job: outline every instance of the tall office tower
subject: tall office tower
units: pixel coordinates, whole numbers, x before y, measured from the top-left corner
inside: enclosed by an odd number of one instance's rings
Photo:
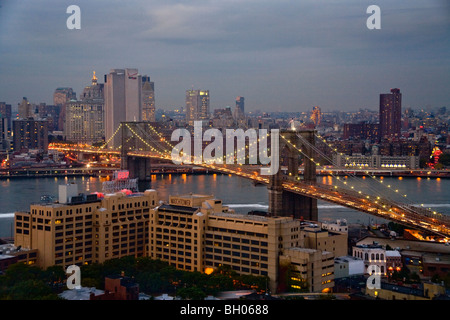
[[[98,84],[94,71],[93,77],[90,86],[85,86],[83,93],[80,97],[80,101],[70,101],[65,104],[66,110],[65,116],[66,116],[64,132],[68,141],[91,144],[102,141],[104,137],[104,113],[103,84]]]
[[[209,120],[210,110],[209,112],[210,106],[210,101],[209,90],[186,90],[186,122],[190,125],[194,125],[194,121],[205,120],[203,121]]]
[[[54,91],[53,98],[53,104],[60,107],[60,110],[58,122],[58,126],[57,126],[60,131],[64,130],[65,118],[65,103],[71,100],[76,100],[76,92],[74,92],[72,88],[66,87],[59,87]]]
[[[145,121],[155,122],[156,121],[155,114],[155,101],[154,82],[151,82],[149,76],[143,76],[142,79],[142,96],[143,100],[142,105],[142,120]]]
[[[48,149],[48,121],[46,120],[22,119],[24,120],[13,120],[13,143],[14,151],[20,151],[23,149],[37,149],[45,151],[49,150]]]
[[[12,129],[11,128],[11,124],[12,114],[11,105],[4,102],[0,102],[0,118],[4,118],[7,119],[8,130]]]
[[[401,102],[402,94],[400,93],[400,89],[395,88],[391,89],[391,93],[387,94],[380,94],[380,110],[379,114],[380,132],[380,139],[387,137],[400,136],[401,130]]]
[[[138,74],[138,69],[111,69],[109,74],[105,75],[105,85],[104,89],[105,105],[105,138],[109,146],[115,147],[121,145],[120,137],[117,135],[111,140],[119,127],[121,122],[142,121],[142,76]]]
[[[236,99],[236,105],[234,113],[234,117],[236,120],[243,119],[245,116],[244,101],[244,97],[238,96]]]
[[[33,110],[33,106],[29,103],[26,97],[25,98],[24,96],[22,101],[18,106],[18,113],[19,119],[24,119],[33,118],[34,114]]]
[[[2,118],[0,115],[0,150],[2,150],[6,149],[6,145],[5,147],[3,142],[7,140],[9,136],[8,131],[8,123],[7,118]]]
[[[53,101],[54,105],[58,105],[61,106],[65,103],[70,100],[75,100],[76,98],[76,92],[74,92],[72,88],[64,87],[60,87],[55,90],[53,96]]]

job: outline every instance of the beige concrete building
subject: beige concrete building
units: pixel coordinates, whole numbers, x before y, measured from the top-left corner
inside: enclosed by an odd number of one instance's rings
[[[279,280],[279,269],[280,259],[285,262],[302,268],[297,268],[300,276],[304,277],[310,285],[309,290],[317,292],[331,289],[334,284],[334,252],[339,253],[347,248],[347,240],[345,235],[333,234],[326,231],[320,232],[306,228],[301,221],[290,217],[271,217],[236,214],[212,196],[190,194],[181,196],[170,196],[168,204],[164,204],[151,210],[151,216],[149,236],[150,240],[148,253],[151,258],[164,260],[181,270],[208,272],[222,266],[228,266],[237,273],[268,276],[272,292],[276,291]],[[304,248],[311,245],[316,246],[316,249]],[[324,251],[328,247],[331,251]]]
[[[104,262],[109,259],[127,256],[147,256],[165,261],[179,269],[189,271],[210,272],[225,265],[238,273],[269,277],[269,287],[273,293],[278,291],[280,280],[280,265],[287,266],[294,274],[294,278],[304,279],[310,292],[330,292],[334,284],[334,257],[341,255],[341,251],[346,249],[347,240],[345,235],[322,230],[317,225],[289,217],[271,217],[256,215],[236,214],[212,195],[190,194],[170,197],[167,203],[159,202],[156,190],[147,190],[143,193],[119,192],[102,195],[80,195],[75,184],[60,186],[59,202],[44,204],[32,204],[29,212],[15,212],[15,246],[37,250],[36,264],[44,268],[54,265],[69,266]]]
[[[87,101],[70,101],[65,104],[65,118],[66,116],[64,131],[67,141],[92,144],[98,142],[102,142],[105,136],[104,129],[104,121],[103,117],[104,113],[103,102],[91,100]]]
[[[420,288],[415,288],[408,286],[400,286],[400,285],[383,282],[381,282],[381,288],[370,289],[366,287],[365,294],[375,298],[386,300],[415,300],[419,301],[435,299],[440,296],[445,296],[445,287],[439,284],[428,282],[423,283]]]
[[[318,250],[309,248],[295,247],[284,250],[282,255],[279,258],[281,265],[290,265],[291,269],[291,278],[289,279],[292,287],[298,289],[305,289],[298,285],[304,281],[305,281],[310,292],[330,292],[334,286],[334,256],[331,252]]]
[[[87,195],[79,195],[76,185],[62,185],[60,189],[60,198],[57,203],[41,204],[31,204],[29,212],[15,212],[15,245],[31,249],[37,249],[38,253],[36,264],[43,268],[54,265],[68,266],[73,264],[77,265],[95,263],[101,263],[109,259],[132,255],[141,256],[145,255],[148,239],[148,224],[150,211],[157,203],[157,194],[155,190],[148,190],[143,193],[127,195],[121,192],[113,194],[107,194],[100,198],[97,194]]]

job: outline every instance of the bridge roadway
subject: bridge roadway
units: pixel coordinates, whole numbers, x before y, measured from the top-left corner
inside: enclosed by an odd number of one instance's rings
[[[372,215],[397,222],[407,226],[424,230],[445,238],[450,241],[450,217],[439,213],[435,213],[429,210],[391,201],[360,192],[315,182],[314,184],[306,183],[301,180],[292,180],[287,175],[283,183],[283,189],[290,192],[333,203]],[[231,174],[249,179],[262,184],[269,184],[269,176],[263,176],[259,175],[260,166],[237,165],[239,164],[229,165],[225,164],[221,165],[203,163],[195,165],[214,171],[227,174]],[[170,155],[164,155],[146,151],[130,151],[127,156],[152,158],[171,161]],[[54,147],[53,149],[64,151],[95,153],[105,153],[118,154],[118,151],[102,150],[103,151],[88,149],[82,150],[74,148],[67,148]]]
[[[286,176],[283,185],[284,190],[298,194],[329,202],[343,206],[372,215],[386,219],[395,221],[407,226],[424,230],[446,238],[450,237],[450,217],[421,208],[411,206],[386,200],[382,198],[356,191],[345,189],[341,187],[337,189],[335,186],[319,183],[312,184],[303,182],[302,180],[295,180]],[[248,168],[248,166],[232,165],[216,165],[204,164],[203,166],[216,171],[243,177],[267,185],[269,182],[269,177],[259,175],[259,167]]]

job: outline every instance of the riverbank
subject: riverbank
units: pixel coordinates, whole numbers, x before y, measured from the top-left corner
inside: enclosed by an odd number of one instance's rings
[[[56,168],[48,167],[44,168],[39,167],[35,168],[24,168],[4,169],[0,170],[0,179],[20,178],[59,177],[71,177],[82,176],[91,177],[89,176],[104,177],[111,176],[113,172],[120,169],[116,167],[80,167],[74,168],[54,167]],[[418,170],[395,170],[377,169],[345,170],[329,168],[325,169],[317,169],[317,176],[351,176],[364,177],[368,175],[379,177],[414,178],[433,178],[446,179],[450,178],[450,170],[428,170],[424,169]],[[214,170],[197,166],[189,165],[182,166],[173,164],[152,164],[151,174],[202,174],[214,172]],[[303,171],[301,168],[298,173],[302,175]],[[282,166],[281,170],[285,169]]]

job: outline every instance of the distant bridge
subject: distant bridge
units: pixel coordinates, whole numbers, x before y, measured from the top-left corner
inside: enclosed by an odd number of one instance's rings
[[[322,200],[372,215],[400,223],[408,227],[417,228],[442,237],[449,241],[450,231],[450,216],[445,215],[424,207],[418,207],[398,191],[378,183],[383,190],[374,189],[374,183],[365,185],[364,190],[357,190],[352,183],[355,176],[349,173],[349,179],[342,179],[329,170],[329,174],[335,177],[336,184],[330,185],[316,182],[317,167],[325,168],[320,164],[318,159],[325,160],[332,164],[332,156],[328,155],[314,145],[316,141],[324,141],[313,129],[296,129],[294,130],[281,130],[279,139],[280,163],[286,163],[286,170],[279,170],[277,174],[264,176],[259,173],[262,165],[219,164],[202,162],[194,164],[209,170],[239,176],[266,185],[269,193],[269,205],[268,214],[274,216],[292,215],[297,218],[303,218],[307,220],[317,220],[317,200]],[[173,146],[151,122],[123,122],[116,132],[120,137],[121,145],[112,147],[109,145],[114,136],[110,138],[103,146],[96,148],[91,146],[63,145],[51,145],[50,148],[64,152],[73,152],[91,154],[111,154],[121,157],[121,167],[130,171],[130,175],[143,181],[150,179],[152,162],[156,160],[172,162],[171,153]],[[300,161],[303,161],[302,170],[303,175],[299,175]],[[366,176],[372,179],[377,179],[366,171]],[[396,197],[403,201],[392,199]]]

